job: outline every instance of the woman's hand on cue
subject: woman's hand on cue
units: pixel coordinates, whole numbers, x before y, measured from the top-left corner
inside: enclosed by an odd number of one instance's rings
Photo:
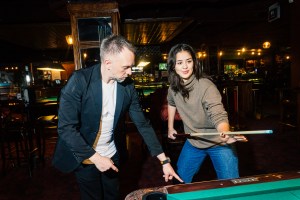
[[[177,131],[174,129],[169,129],[168,132],[168,138],[175,140],[176,139],[175,135],[176,137]]]
[[[222,142],[227,144],[231,144],[238,141],[242,142],[246,142],[248,141],[246,137],[242,135],[235,135],[232,137],[229,136],[229,135],[222,133],[220,133],[221,140]]]
[[[249,140],[243,135],[234,135],[233,138],[237,140],[236,141],[242,142],[246,142]]]

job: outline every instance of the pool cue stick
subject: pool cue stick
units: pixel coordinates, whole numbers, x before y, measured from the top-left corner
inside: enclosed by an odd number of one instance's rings
[[[255,134],[271,134],[274,132],[271,130],[256,130],[252,131],[243,131],[223,132],[224,134],[231,135],[238,135]],[[207,133],[191,133],[186,135],[195,136],[212,135],[219,135],[222,133],[220,132],[211,132]]]
[[[229,132],[223,132],[224,134],[231,135],[245,135],[250,134],[248,135],[253,134],[271,134],[274,132],[271,130],[255,130],[253,131],[237,131],[233,132],[227,131]],[[173,136],[186,137],[193,137],[209,135],[219,135],[222,133],[220,132],[211,132],[205,133],[201,132],[203,133],[186,133],[188,134],[182,133],[184,134],[179,133]]]

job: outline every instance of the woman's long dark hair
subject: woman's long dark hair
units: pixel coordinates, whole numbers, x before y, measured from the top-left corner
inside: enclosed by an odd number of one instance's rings
[[[168,55],[168,65],[169,81],[171,89],[176,93],[179,92],[183,97],[188,99],[189,97],[189,92],[190,92],[192,88],[186,88],[182,79],[176,72],[175,70],[176,60],[176,54],[182,51],[186,51],[192,56],[193,64],[194,62],[193,70],[193,74],[194,74],[196,79],[199,80],[202,76],[202,72],[194,50],[190,45],[186,44],[178,44],[174,46],[173,46],[170,51]]]

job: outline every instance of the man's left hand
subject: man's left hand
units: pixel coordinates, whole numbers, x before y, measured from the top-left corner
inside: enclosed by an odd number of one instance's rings
[[[183,183],[183,181],[175,172],[173,168],[170,163],[166,163],[168,164],[164,164],[163,167],[163,173],[164,173],[163,177],[164,177],[166,182],[168,182],[168,181],[173,179],[173,177],[177,179],[179,181]]]

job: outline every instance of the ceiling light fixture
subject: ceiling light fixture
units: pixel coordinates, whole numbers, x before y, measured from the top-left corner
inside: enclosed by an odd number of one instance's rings
[[[140,64],[137,65],[137,67],[143,67],[147,66],[150,62],[142,61],[138,63]]]
[[[58,62],[58,61],[55,61],[51,62],[47,62],[43,63],[40,67],[37,67],[37,70],[41,70],[52,71],[50,70],[55,71],[65,71],[65,70],[61,64],[61,63]]]
[[[72,45],[73,44],[73,40],[72,35],[68,35],[64,37],[66,38],[66,40],[68,44],[68,45]]]

